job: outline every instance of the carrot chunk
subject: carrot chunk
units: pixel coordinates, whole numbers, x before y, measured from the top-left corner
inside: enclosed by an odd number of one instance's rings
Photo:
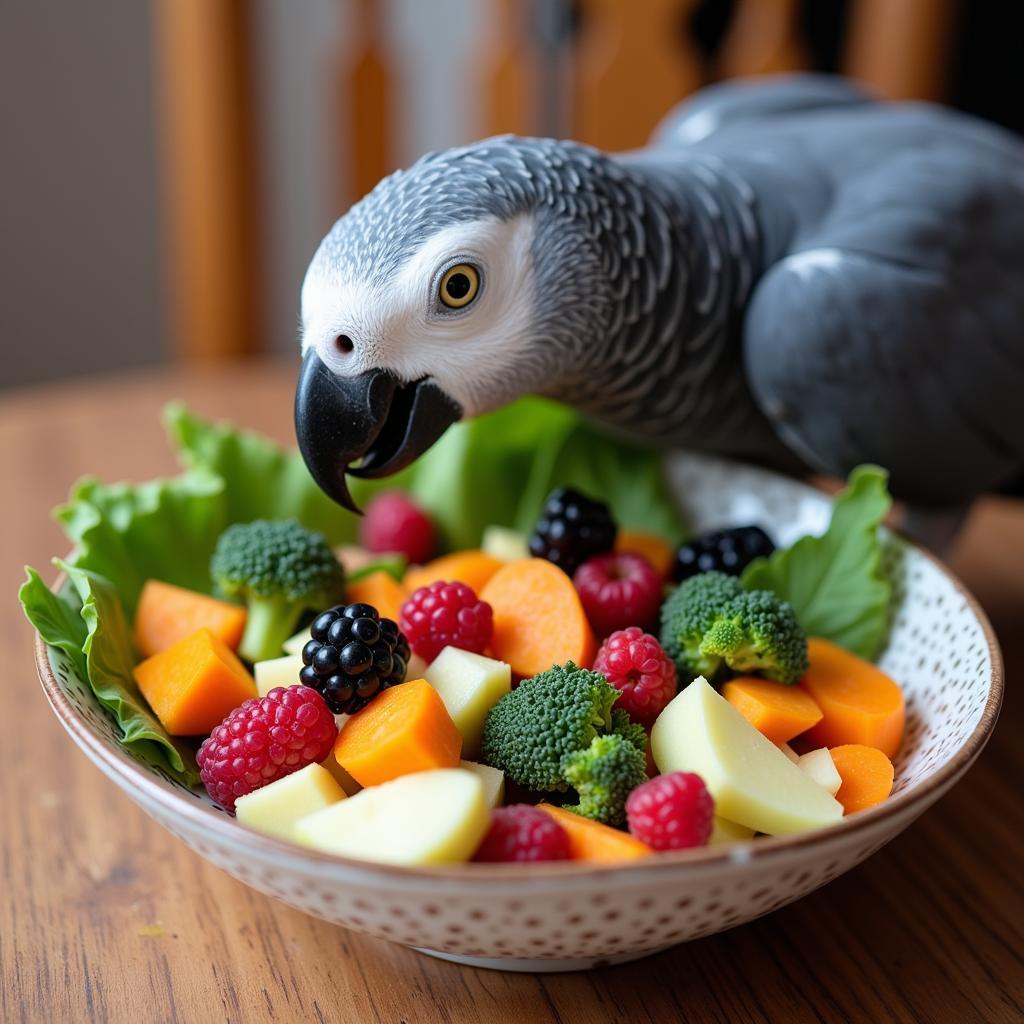
[[[629,834],[559,807],[543,803],[537,806],[565,828],[570,840],[571,859],[592,862],[612,862],[636,859],[650,855],[653,851],[645,844]]]
[[[169,734],[173,736],[190,736],[208,734],[233,710],[246,700],[257,696],[257,690],[252,677],[233,651],[207,628],[202,629],[144,661],[135,668],[134,676],[141,692]]]
[[[905,705],[901,689],[891,678],[874,665],[823,639],[811,637],[808,644],[810,668],[799,684],[817,703],[823,714],[822,720],[809,731],[806,738],[812,748],[848,744],[862,744],[877,748],[891,758],[896,754],[902,738],[905,720]]]
[[[461,582],[469,586],[479,595],[481,590],[494,574],[505,564],[496,558],[479,550],[466,550],[453,553],[436,559],[425,565],[410,568],[406,573],[404,583],[409,593],[418,588],[428,586],[436,581]]]
[[[668,577],[674,557],[674,549],[667,541],[657,535],[635,530],[620,529],[617,534],[614,551],[634,553],[644,557],[655,569],[663,579]]]
[[[807,692],[795,687],[764,679],[749,677],[740,677],[727,682],[722,689],[722,695],[763,735],[777,745],[785,743],[813,726],[823,718],[822,711],[814,700]]]
[[[847,744],[830,749],[833,762],[842,782],[835,798],[843,805],[845,813],[849,814],[868,808],[884,801],[891,793],[894,780],[894,768],[888,757],[880,750],[874,747],[857,744]]]
[[[490,580],[480,593],[481,599],[491,604],[494,614],[494,631],[491,643],[492,657],[510,664],[514,673],[524,677],[533,676],[555,665],[571,661],[582,667],[590,667],[596,652],[595,638],[571,579],[559,568],[544,559],[526,559],[505,564]]]
[[[426,680],[418,679],[386,689],[347,721],[338,736],[334,750],[336,762],[361,786],[366,787],[386,782],[403,775],[430,769],[459,767],[462,742],[461,736],[438,692]]]
[[[366,603],[376,608],[382,618],[389,618],[397,623],[402,605],[408,597],[408,591],[386,571],[379,570],[347,586],[346,596],[349,603]]]
[[[149,657],[172,646],[202,628],[207,628],[233,650],[237,649],[242,637],[247,617],[245,608],[157,580],[151,579],[145,583],[138,603],[134,625],[134,638],[137,649],[143,657]]]

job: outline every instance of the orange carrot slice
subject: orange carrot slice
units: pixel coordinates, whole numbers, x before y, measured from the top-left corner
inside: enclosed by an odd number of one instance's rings
[[[596,650],[595,639],[572,581],[561,569],[544,559],[527,559],[504,564],[478,595],[491,605],[494,613],[494,631],[490,647],[493,657],[509,664],[517,675],[528,677],[570,660],[583,667],[591,666]]]
[[[361,786],[366,787],[382,783],[406,774],[431,769],[459,766],[462,742],[461,736],[437,691],[426,680],[418,679],[386,689],[346,722],[335,741],[334,755],[339,765]]]
[[[564,827],[569,836],[572,860],[594,862],[613,862],[630,860],[648,856],[653,852],[651,848],[631,835],[575,813],[546,803],[542,803],[537,806]]]
[[[842,782],[835,798],[843,805],[845,813],[849,814],[871,807],[884,801],[891,793],[894,780],[894,768],[888,757],[880,750],[874,747],[857,744],[847,744],[830,749],[830,753]]]
[[[387,571],[379,570],[347,586],[346,595],[349,603],[366,603],[376,608],[381,617],[391,619],[397,623],[402,605],[408,597],[408,593],[403,584],[399,583]]]
[[[901,742],[905,720],[905,705],[901,689],[891,678],[874,665],[821,638],[810,638],[808,645],[810,669],[798,685],[814,698],[823,713],[821,721],[810,730],[806,737],[812,748],[848,744],[862,744],[878,748],[890,758],[894,757]]]
[[[772,681],[750,677],[739,677],[727,682],[722,689],[722,695],[763,735],[777,745],[784,743],[810,728],[822,719],[822,712],[812,697],[804,690]]]
[[[208,629],[203,628],[138,665],[133,672],[141,693],[171,736],[190,736],[210,733],[233,710],[247,699],[258,696],[255,683],[243,664],[224,642]]]
[[[492,576],[505,564],[494,557],[479,550],[464,550],[440,557],[425,565],[413,567],[407,571],[404,582],[408,593],[437,581],[454,582],[461,582],[469,586],[479,595],[482,589]]]
[[[207,628],[230,648],[236,649],[242,638],[247,617],[246,610],[242,607],[151,578],[145,583],[137,607],[134,625],[135,644],[142,657],[149,657],[172,646],[202,628]]]
[[[614,551],[635,553],[645,558],[655,569],[663,579],[668,577],[674,557],[674,548],[665,540],[659,536],[641,531],[620,529],[617,534]]]

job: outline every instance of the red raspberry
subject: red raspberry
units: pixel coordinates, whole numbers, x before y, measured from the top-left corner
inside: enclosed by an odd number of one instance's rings
[[[655,850],[676,850],[706,845],[712,832],[714,803],[701,777],[695,773],[675,772],[656,777],[634,789],[626,801],[629,832]]]
[[[496,809],[492,812],[490,827],[473,859],[479,862],[515,862],[565,860],[571,857],[569,835],[562,826],[546,813],[529,804],[516,804]]]
[[[599,635],[605,636],[616,630],[632,626],[647,627],[653,623],[662,602],[662,580],[651,564],[640,555],[620,552],[595,556],[582,564],[575,572],[574,583],[590,623]]]
[[[414,653],[429,663],[447,646],[451,646],[481,654],[490,642],[493,632],[493,612],[490,604],[479,599],[473,589],[463,583],[437,581],[429,586],[417,589],[403,605],[400,614],[400,629],[407,639]]]
[[[381,492],[368,502],[360,529],[361,544],[371,552],[378,553],[398,552],[404,555],[411,563],[424,563],[432,557],[436,548],[436,530],[433,522],[426,512],[405,494],[398,491]]]
[[[251,698],[232,711],[202,744],[197,755],[201,778],[210,796],[228,811],[234,811],[236,799],[316,762],[320,762],[330,753],[338,733],[334,717],[318,692],[306,686],[292,685],[287,688],[275,687],[262,698]]]
[[[594,670],[603,674],[614,687],[622,692],[614,706],[626,710],[632,720],[650,727],[677,691],[676,667],[655,637],[634,626],[614,633],[603,642],[593,664]]]

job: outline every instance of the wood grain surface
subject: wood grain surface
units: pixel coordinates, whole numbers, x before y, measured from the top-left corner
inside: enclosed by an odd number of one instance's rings
[[[180,395],[205,414],[231,418],[288,441],[295,365],[112,378],[0,397],[0,578],[5,596],[0,611],[0,1016],[2,1022],[171,1021],[520,1022],[740,1022],[1019,1022],[1024,1020],[1024,898],[1022,892],[1024,705],[1016,683],[1024,666],[1024,504],[994,497],[978,504],[952,556],[953,565],[991,614],[1007,657],[1007,700],[995,737],[965,781],[902,836],[864,865],[807,898],[758,922],[622,967],[582,974],[516,975],[459,967],[324,924],[263,897],[210,866],[143,814],[72,746],[49,711],[34,675],[30,631],[14,600],[24,562],[41,567],[65,546],[48,513],[80,474],[137,480],[174,470],[157,418],[163,401]]]

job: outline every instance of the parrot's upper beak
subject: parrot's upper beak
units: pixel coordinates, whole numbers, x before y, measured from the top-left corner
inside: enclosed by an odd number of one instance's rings
[[[296,393],[295,420],[299,449],[315,481],[326,494],[346,508],[359,512],[348,490],[345,474],[373,478],[391,475],[406,467],[427,449],[463,414],[459,405],[434,384],[425,379],[405,384],[387,370],[370,370],[353,377],[340,377],[331,372],[313,349],[304,358]]]

